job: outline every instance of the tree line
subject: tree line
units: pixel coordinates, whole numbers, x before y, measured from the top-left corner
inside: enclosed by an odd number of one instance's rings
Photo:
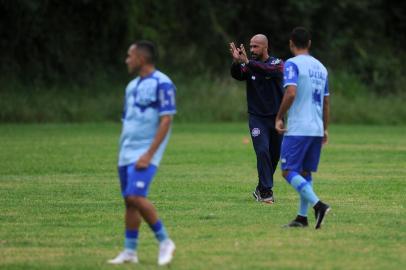
[[[29,83],[73,83],[84,84],[100,73],[113,77],[126,72],[123,64],[128,45],[134,40],[149,39],[158,44],[160,58],[159,65],[173,73],[197,75],[202,73],[223,76],[228,70],[230,59],[227,48],[230,41],[247,44],[252,34],[263,33],[269,37],[271,54],[286,59],[290,57],[288,46],[289,34],[293,27],[300,25],[309,28],[312,34],[312,53],[334,70],[343,70],[357,77],[377,94],[395,93],[400,91],[406,81],[403,77],[406,55],[403,49],[406,44],[406,6],[404,2],[379,0],[361,1],[346,0],[336,1],[308,0],[255,0],[251,1],[177,0],[158,1],[138,0],[73,0],[69,1],[51,0],[0,0],[0,77],[2,81],[13,78]]]

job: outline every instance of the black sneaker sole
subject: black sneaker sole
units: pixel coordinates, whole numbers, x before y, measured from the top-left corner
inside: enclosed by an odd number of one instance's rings
[[[269,204],[273,204],[275,202],[273,197],[269,198],[267,198],[261,199],[261,202]]]
[[[308,224],[304,224],[300,222],[296,221],[293,221],[289,223],[282,226],[284,228],[304,228],[308,227]]]

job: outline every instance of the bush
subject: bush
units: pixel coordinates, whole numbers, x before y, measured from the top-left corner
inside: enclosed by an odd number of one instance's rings
[[[100,75],[86,85],[55,85],[48,87],[42,84],[35,84],[29,85],[13,80],[3,83],[0,94],[0,122],[80,122],[115,121],[120,120],[123,103],[124,90],[127,82],[123,80],[111,79]],[[182,75],[171,76],[177,87],[177,105],[178,113],[176,117],[177,122],[224,122],[247,121],[247,108],[245,92],[245,83],[234,80],[228,74],[221,77],[215,77],[209,74],[192,77],[186,77]],[[344,71],[330,71],[331,119],[333,123],[386,124],[406,124],[406,111],[404,107],[405,94],[381,96],[375,94],[356,77]]]

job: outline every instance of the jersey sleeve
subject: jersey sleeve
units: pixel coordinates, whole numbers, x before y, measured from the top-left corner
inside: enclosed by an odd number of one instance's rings
[[[285,63],[284,70],[284,81],[283,86],[284,88],[288,86],[288,85],[292,85],[297,86],[298,78],[299,73],[298,68],[296,64],[290,61],[288,61]]]
[[[165,115],[171,115],[176,114],[176,100],[175,102],[176,89],[173,83],[166,82],[164,83],[160,83],[158,87],[158,92],[159,110],[159,114],[160,116]]]
[[[327,76],[326,80],[324,92],[324,96],[329,96],[329,87],[328,78]]]
[[[275,58],[275,59],[265,62],[250,60],[246,66],[252,71],[255,73],[259,73],[268,76],[272,77],[281,78],[283,74],[283,70],[284,64],[282,60],[280,59]]]

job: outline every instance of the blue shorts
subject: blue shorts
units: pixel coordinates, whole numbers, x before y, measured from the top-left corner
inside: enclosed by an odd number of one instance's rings
[[[131,165],[119,166],[118,171],[120,180],[121,192],[123,197],[134,196],[138,196],[147,197],[148,191],[149,191],[149,187],[157,170],[157,167],[151,164],[148,168],[140,170],[135,168],[135,164],[129,164]]]
[[[299,173],[303,171],[312,172],[317,171],[318,163],[319,163],[322,143],[322,137],[308,136],[284,136],[281,147],[281,164],[282,170],[295,171]]]

